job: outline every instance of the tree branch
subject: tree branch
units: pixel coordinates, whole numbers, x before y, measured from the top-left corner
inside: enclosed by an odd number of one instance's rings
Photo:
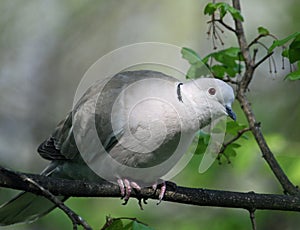
[[[243,79],[240,83],[239,91],[241,91],[237,93],[243,93],[247,90],[250,83],[252,79],[254,70],[253,65],[253,61],[250,54],[249,49],[249,47],[247,43],[246,38],[243,27],[242,22],[239,20],[234,19],[236,35],[243,59],[245,63],[245,72],[243,78]],[[235,8],[240,11],[241,11],[240,2],[239,0],[232,0],[233,6]]]
[[[252,134],[253,134],[258,145],[262,153],[263,158],[264,158],[280,183],[284,190],[284,192],[293,195],[299,193],[299,192],[298,188],[294,186],[285,173],[275,158],[265,139],[257,122],[254,113],[253,113],[250,105],[245,95],[243,94],[238,94],[237,97],[245,114],[246,114],[247,119],[251,128]]]
[[[245,94],[252,79],[254,75],[254,71],[258,64],[255,65],[254,61],[251,57],[249,50],[249,46],[247,43],[242,23],[240,20],[234,20],[236,28],[236,34],[237,38],[245,64],[245,72],[243,76],[238,85],[237,98],[247,118],[249,125],[263,156],[266,161],[286,193],[294,195],[299,193],[298,188],[294,186],[285,173],[275,158],[266,141],[263,135],[253,112],[250,104]],[[238,10],[240,10],[240,0],[232,0],[234,7]],[[267,56],[260,61],[259,60],[259,64],[269,57]]]
[[[207,189],[182,187],[178,186],[176,190],[168,188],[165,195],[164,200],[171,202],[202,206],[209,206],[231,208],[237,208],[249,210],[259,209],[266,210],[299,211],[300,211],[300,199],[296,196],[268,194],[259,194],[252,192],[245,193],[239,192],[213,190]],[[101,184],[93,182],[80,181],[76,180],[69,180],[54,178],[50,178],[42,175],[26,174],[20,173],[5,169],[0,167],[0,186],[34,193],[40,195],[44,195],[38,187],[21,179],[24,175],[33,180],[41,186],[49,191],[54,195],[70,196],[77,197],[115,197],[120,198],[120,191],[118,186],[107,182]],[[132,197],[140,198],[140,197],[158,200],[159,191],[155,191],[151,188],[143,188],[140,194],[133,193]]]

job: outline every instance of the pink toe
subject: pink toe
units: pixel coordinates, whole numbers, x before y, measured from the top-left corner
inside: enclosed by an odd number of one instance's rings
[[[123,198],[125,195],[125,191],[124,184],[122,180],[123,179],[118,179],[117,182],[120,189],[121,195]]]
[[[125,186],[125,192],[126,190],[125,194],[126,192],[124,199],[125,201],[129,200],[131,192],[131,188],[132,190],[130,183],[128,179],[124,179],[123,181]]]
[[[131,187],[139,191],[141,190],[141,187],[135,182],[130,182]]]

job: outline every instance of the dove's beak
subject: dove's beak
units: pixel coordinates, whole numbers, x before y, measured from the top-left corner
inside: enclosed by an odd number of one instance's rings
[[[235,121],[236,121],[236,114],[235,114],[230,106],[225,106],[226,108],[227,115]]]

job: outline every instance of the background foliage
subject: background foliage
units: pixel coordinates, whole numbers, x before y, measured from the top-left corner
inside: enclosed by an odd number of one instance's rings
[[[137,42],[150,41],[168,42],[183,47],[191,47],[199,54],[204,57],[213,51],[212,41],[207,40],[208,19],[203,13],[207,1],[173,1],[169,0],[157,1],[116,1],[42,1],[30,0],[25,2],[16,0],[6,0],[0,2],[0,135],[0,164],[16,170],[39,173],[48,162],[40,158],[35,151],[37,145],[50,134],[57,123],[71,109],[74,92],[82,76],[89,66],[106,53],[121,46]],[[277,66],[277,74],[269,72],[269,67],[267,61],[258,71],[249,92],[254,111],[261,122],[269,144],[288,175],[295,184],[299,184],[300,180],[299,136],[300,118],[299,82],[283,81],[284,76],[289,72],[289,65],[281,71],[281,50],[277,50],[274,58]],[[194,207],[163,202],[158,206],[153,202],[149,202],[144,211],[140,211],[135,200],[131,200],[127,206],[122,206],[120,200],[103,198],[92,199],[83,198],[70,200],[66,203],[85,218],[94,227],[102,226],[107,215],[114,217],[135,217],[157,229],[171,229],[175,226],[179,229],[250,229],[248,213],[242,210],[237,210],[203,207]],[[217,189],[279,193],[280,188],[263,160],[259,150],[249,134],[249,140],[240,139],[240,146],[230,164],[214,165],[206,173],[199,175],[198,168],[201,155],[196,155],[185,170],[172,180],[179,185]],[[268,0],[263,2],[259,1],[242,1],[242,13],[249,42],[260,33],[268,33],[263,30],[257,31],[257,27],[261,26],[281,38],[299,30],[299,15],[297,11],[300,5],[297,0],[281,1]],[[259,229],[296,229],[300,222],[298,213],[268,212],[259,211],[256,215]],[[54,225],[65,229],[71,226],[69,220],[57,210],[33,224],[8,227],[2,229],[53,229]],[[236,46],[236,41],[231,34],[227,33],[222,36],[225,44],[229,46]],[[8,199],[15,192],[0,188],[0,202]],[[240,123],[246,123],[239,108],[235,105]],[[215,67],[216,73],[221,75],[228,70],[222,67]],[[272,44],[271,40],[265,39],[266,43]],[[231,53],[236,54],[234,48]]]

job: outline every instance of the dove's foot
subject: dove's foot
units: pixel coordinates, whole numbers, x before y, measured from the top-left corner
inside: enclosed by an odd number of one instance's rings
[[[124,199],[124,205],[127,204],[128,201],[130,197],[132,190],[133,189],[137,190],[135,191],[137,192],[141,191],[141,188],[136,182],[130,181],[127,179],[118,179],[117,182],[119,186],[121,194],[122,199]]]
[[[118,179],[117,182],[119,186],[121,194],[121,199],[124,199],[124,201],[123,205],[125,205],[127,204],[131,194],[133,188],[138,197],[137,198],[139,202],[138,203],[142,211],[143,209],[142,205],[142,201],[143,199],[143,203],[146,204],[146,199],[143,198],[139,196],[141,189],[141,188],[136,182],[128,180],[129,179]]]
[[[138,197],[137,198],[139,201],[139,205],[142,210],[143,210],[142,203],[142,199],[144,204],[148,204],[146,203],[146,199],[139,196],[140,194],[141,188],[136,182],[128,180],[129,179],[118,179],[117,182],[119,186],[121,194],[121,197],[124,201],[123,205],[125,205],[127,204],[131,194],[133,188]],[[166,190],[167,186],[167,182],[168,184],[171,182],[168,182],[163,181],[162,183],[156,183],[152,185],[152,188],[156,191],[159,186],[160,189],[157,205],[160,204],[164,197]],[[175,185],[177,184],[171,183],[172,187],[178,187]]]
[[[176,191],[177,187],[178,186],[174,183],[169,181],[163,181],[162,183],[158,184],[156,183],[152,185],[152,187],[155,191],[156,192],[158,186],[160,186],[160,190],[158,200],[157,205],[159,205],[163,199],[168,185],[169,186],[170,186],[172,191]]]
[[[166,190],[166,183],[164,180],[163,182],[159,184],[160,188],[160,190],[158,200],[157,205],[160,204],[165,194]],[[152,187],[155,191],[156,192],[158,185],[157,183],[156,183],[152,185]]]

